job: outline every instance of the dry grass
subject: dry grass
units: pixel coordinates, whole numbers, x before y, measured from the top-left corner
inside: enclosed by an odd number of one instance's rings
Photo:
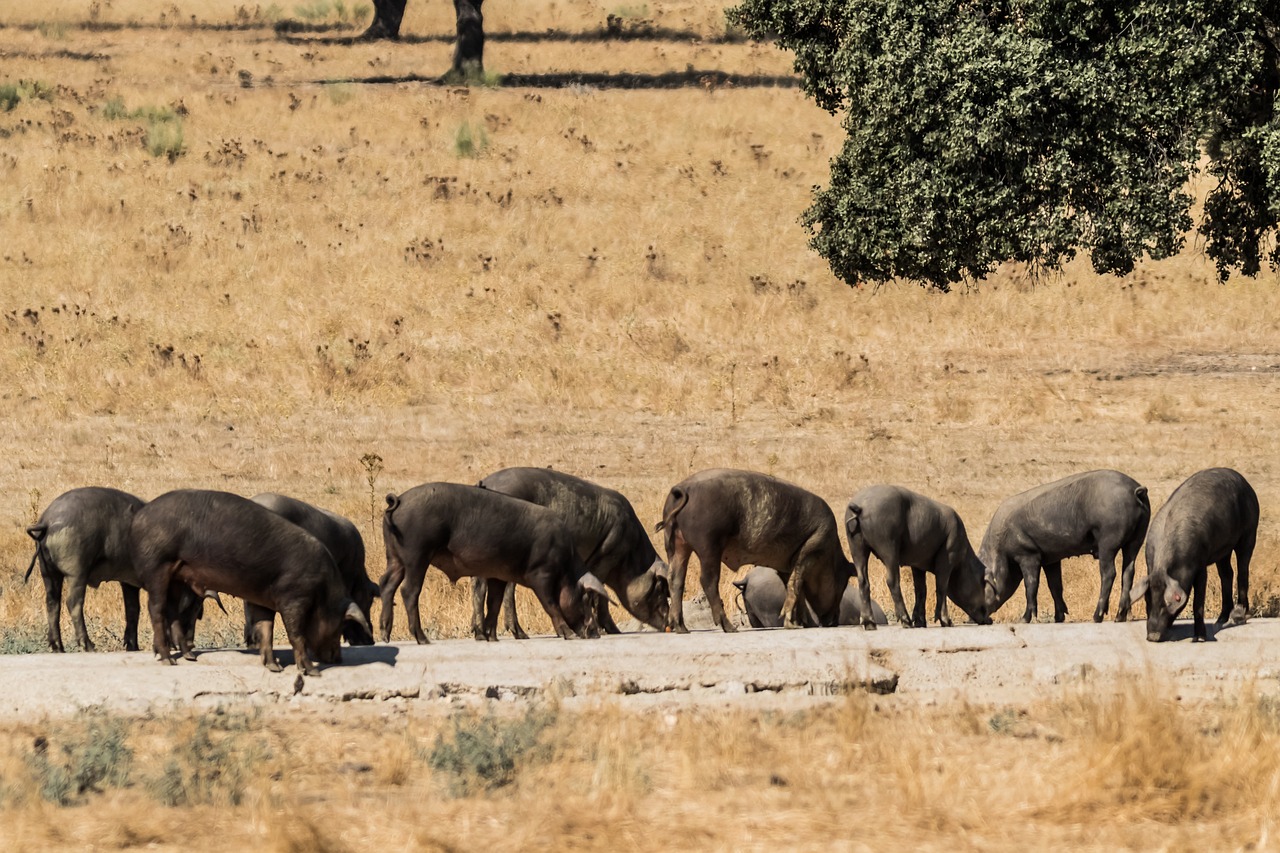
[[[365,523],[375,577],[381,560],[363,455],[383,458],[372,498],[434,478],[470,482],[505,464],[555,465],[623,490],[651,521],[671,483],[704,466],[759,468],[808,486],[838,507],[861,485],[897,481],[954,504],[976,538],[1003,496],[1081,469],[1118,466],[1148,486],[1157,506],[1188,473],[1213,465],[1237,466],[1257,487],[1265,510],[1252,583],[1259,601],[1276,596],[1275,461],[1280,447],[1274,275],[1220,285],[1195,250],[1117,282],[1077,268],[1035,287],[1013,269],[970,293],[940,296],[906,285],[858,291],[839,285],[806,246],[795,220],[840,142],[838,125],[792,89],[642,91],[464,89],[324,82],[444,69],[446,42],[337,46],[279,41],[266,28],[222,33],[187,25],[237,21],[235,2],[174,9],[124,0],[99,6],[99,19],[150,28],[90,31],[87,5],[20,2],[5,7],[0,83],[39,78],[47,97],[27,97],[1,116],[0,364],[9,416],[0,423],[0,555],[24,569],[30,552],[21,528],[61,490],[97,482],[151,496],[180,485],[291,492]],[[787,73],[787,57],[765,46],[702,43],[533,44],[493,41],[487,63],[496,73],[704,67],[747,73]],[[593,29],[613,7],[581,2],[494,6],[485,17],[497,29]],[[3,581],[0,616],[25,638],[41,634],[40,592]],[[467,596],[435,580],[428,589],[428,621],[446,635],[466,631]],[[662,25],[717,34],[718,12],[691,4],[653,3],[648,12]],[[182,121],[184,152],[172,159],[147,152],[148,116],[168,109]],[[1097,570],[1081,559],[1067,566],[1068,605],[1077,617],[1091,612]],[[445,6],[414,2],[407,33],[449,33]],[[119,630],[115,593],[90,595],[95,631]],[[482,127],[489,144],[476,157],[458,156],[457,131]]]
[[[113,718],[135,754],[127,783],[88,792],[72,807],[43,801],[30,768],[35,738],[46,737],[51,751],[80,736],[92,718],[8,727],[0,739],[6,837],[21,848],[119,847],[242,849],[252,844],[271,850],[351,850],[371,845],[452,850],[479,844],[522,849],[761,849],[782,843],[807,850],[906,844],[919,849],[1136,848],[1270,848],[1280,774],[1270,758],[1280,746],[1274,702],[1250,693],[1233,705],[1185,705],[1151,681],[1099,685],[1104,695],[1063,693],[1026,708],[922,707],[861,695],[840,704],[795,713],[664,709],[640,714],[605,706],[583,711],[544,708],[535,748],[515,754],[511,783],[458,796],[450,773],[431,770],[430,756],[443,736],[492,724],[511,732],[526,724],[523,711],[462,709],[453,717],[360,710],[242,717],[182,712],[148,719]],[[176,810],[157,800],[152,779],[196,730],[210,731],[220,750],[191,760],[187,772],[241,779],[235,803],[225,796]]]
[[[179,486],[286,492],[350,515],[365,530],[375,577],[384,558],[375,527],[382,493],[437,479],[471,482],[506,464],[555,465],[624,491],[650,523],[672,482],[713,464],[766,470],[815,490],[837,508],[862,485],[896,481],[954,504],[975,540],[1006,495],[1082,469],[1116,466],[1149,486],[1156,507],[1188,473],[1213,465],[1237,466],[1258,489],[1264,514],[1253,574],[1254,601],[1276,606],[1280,438],[1280,307],[1274,274],[1219,286],[1195,249],[1117,282],[1078,268],[1035,286],[1014,269],[967,293],[940,296],[906,285],[850,291],[808,249],[795,221],[840,143],[839,125],[792,89],[702,88],[667,91],[463,89],[359,83],[370,76],[436,75],[448,66],[447,42],[335,46],[275,39],[269,4],[8,1],[0,12],[0,82],[35,92],[0,117],[0,532],[0,614],[8,650],[43,649],[43,591],[20,583],[31,549],[22,529],[61,491],[101,483],[149,497]],[[11,847],[289,850],[650,847],[714,849],[869,847],[1267,849],[1276,819],[1276,713],[1264,690],[1233,705],[1187,705],[1154,685],[1112,683],[1020,708],[916,707],[868,697],[806,713],[562,711],[541,741],[548,751],[495,793],[451,799],[423,758],[449,723],[437,716],[355,709],[254,718],[238,729],[189,713],[127,721],[133,780],[64,809],[40,799],[28,759],[37,735],[59,748],[85,721],[7,725],[0,736],[3,836]],[[534,44],[493,40],[485,64],[495,73],[711,69],[785,75],[790,62],[770,47],[709,43]],[[489,30],[595,30],[627,3],[489,1]],[[156,804],[166,762],[201,767],[182,747],[200,736],[244,784],[177,809]],[[424,620],[446,636],[467,632],[470,595],[432,575],[424,595]],[[718,36],[724,23],[715,5],[652,1],[645,12],[659,24]],[[122,615],[112,588],[89,594],[90,629],[105,648],[118,647]],[[1073,619],[1091,614],[1099,580],[1089,560],[1073,560],[1064,573]],[[447,4],[411,0],[405,35],[448,33],[454,27]],[[148,152],[152,118],[167,109],[182,121],[182,153]],[[206,643],[236,642],[236,623],[217,614],[200,633]],[[459,156],[457,136],[464,124],[488,141],[476,157]],[[547,630],[536,605],[521,599],[525,624]],[[191,27],[198,24],[263,23],[236,32]]]

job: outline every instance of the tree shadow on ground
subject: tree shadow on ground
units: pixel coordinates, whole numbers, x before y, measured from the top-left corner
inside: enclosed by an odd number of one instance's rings
[[[681,72],[646,73],[626,72],[563,72],[501,75],[495,88],[521,88],[554,89],[578,86],[598,89],[627,90],[702,88],[709,90],[724,88],[799,88],[800,78],[784,75],[735,74],[716,70],[689,69]],[[377,85],[409,83],[443,86],[454,86],[459,84],[446,78],[411,74],[407,75],[384,75],[356,78],[344,78],[314,81],[319,84],[354,84]]]

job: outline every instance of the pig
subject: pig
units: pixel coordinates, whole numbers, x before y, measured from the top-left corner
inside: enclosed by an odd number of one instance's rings
[[[742,606],[747,615],[749,624],[754,628],[774,628],[782,626],[781,609],[786,593],[786,585],[777,571],[768,566],[754,566],[745,577],[731,582],[742,594]],[[847,584],[842,597],[837,625],[860,625],[863,610],[863,600],[860,592],[854,584]],[[871,606],[872,619],[878,625],[887,624],[886,614],[873,600]],[[806,605],[802,616],[805,627],[817,627],[819,623],[811,608]]]
[[[874,485],[861,490],[851,498],[846,510],[845,523],[852,561],[859,580],[868,576],[868,559],[872,553],[884,563],[896,618],[903,627],[925,627],[925,571],[934,573],[936,589],[935,621],[947,628],[953,624],[946,606],[949,597],[977,624],[990,624],[985,602],[984,567],[972,549],[964,524],[957,512],[950,507],[902,487],[891,485]],[[908,616],[901,591],[899,569],[903,566],[911,566],[915,596],[913,614]],[[860,590],[865,601],[870,599],[869,589]]]
[[[544,468],[516,467],[501,470],[482,479],[478,486],[555,510],[574,536],[576,549],[586,568],[616,594],[620,605],[641,621],[659,630],[665,629],[668,606],[667,564],[659,557],[632,506],[621,493],[568,474]],[[478,577],[473,582],[473,635],[483,640],[484,601],[488,580]],[[527,636],[518,623],[514,605],[514,585],[506,585],[502,605],[506,615],[505,627],[519,639]],[[606,633],[621,633],[609,612],[607,598],[598,596],[597,622]]]
[[[28,579],[38,561],[46,590],[47,640],[52,652],[64,652],[60,623],[62,588],[67,585],[67,606],[80,648],[91,653],[97,648],[87,633],[83,610],[86,587],[96,588],[106,580],[121,583],[125,614],[124,645],[126,650],[138,651],[137,627],[140,611],[139,581],[129,555],[129,532],[134,513],[144,502],[135,496],[113,488],[85,487],[69,490],[53,500],[26,532],[35,541],[35,551],[24,578]]]
[[[1145,598],[1147,614],[1147,641],[1157,642],[1165,640],[1174,619],[1186,606],[1188,589],[1193,595],[1193,643],[1207,640],[1204,616],[1207,565],[1216,564],[1222,588],[1222,608],[1215,624],[1242,625],[1248,618],[1249,565],[1256,542],[1260,510],[1256,492],[1241,474],[1228,468],[1212,468],[1191,475],[1173,493],[1151,522],[1145,555],[1148,574],[1133,587],[1133,596]],[[1234,551],[1238,576],[1233,600],[1231,556]]]
[[[419,485],[399,495],[387,494],[382,527],[388,567],[379,582],[382,605],[380,617],[381,640],[389,641],[393,623],[394,592],[401,586],[410,632],[420,645],[429,642],[421,624],[418,603],[426,571],[433,564],[453,582],[464,576],[487,578],[488,611],[482,629],[485,640],[497,640],[497,620],[505,583],[519,583],[532,589],[561,637],[598,636],[595,620],[596,604],[591,595],[606,595],[604,584],[586,569],[576,551],[573,534],[554,510],[475,486],[438,482]]]
[[[340,638],[344,621],[352,621],[371,634],[367,620],[349,595],[332,556],[320,541],[293,523],[244,497],[220,491],[186,489],[167,492],[135,512],[131,529],[131,555],[142,585],[146,589],[157,658],[172,665],[170,630],[177,630],[177,608],[184,585],[200,597],[225,593],[243,598],[250,606],[264,666],[271,671],[282,671],[272,651],[270,612],[279,613],[295,655],[296,666],[304,675],[318,675],[319,669],[312,657],[325,664],[341,662]],[[178,635],[183,658],[195,659],[188,641]]]
[[[371,606],[378,593],[378,586],[368,578],[365,562],[365,546],[358,527],[345,517],[294,498],[274,493],[264,493],[253,496],[252,501],[274,512],[300,527],[320,541],[328,550],[338,568],[347,592],[356,603],[367,622],[371,620]],[[343,635],[350,646],[373,645],[374,639],[371,633],[363,631],[355,622],[343,621]],[[251,648],[256,646],[255,628],[249,617],[249,606],[245,608],[245,644]]]
[[[1063,622],[1068,612],[1062,596],[1061,560],[1089,553],[1098,559],[1102,586],[1092,619],[1100,623],[1108,611],[1115,574],[1115,555],[1123,554],[1121,593],[1115,618],[1119,623],[1127,620],[1131,606],[1131,589],[1136,559],[1151,517],[1147,489],[1125,474],[1110,469],[1075,474],[1010,497],[998,506],[981,544],[978,556],[987,569],[984,581],[987,612],[992,615],[1015,593],[1020,581],[1025,585],[1027,604],[1021,621],[1029,622],[1037,616],[1037,595],[1041,566],[1055,604],[1055,622]]]
[[[787,592],[780,615],[786,627],[804,627],[806,603],[821,627],[837,624],[843,591],[854,570],[841,549],[834,513],[822,498],[792,484],[761,473],[729,469],[710,469],[694,474],[670,489],[657,530],[664,530],[671,585],[668,627],[677,633],[688,633],[683,617],[683,597],[688,558],[695,553],[701,565],[701,583],[715,620],[725,632],[737,631],[726,615],[718,588],[722,562],[735,571],[746,564],[772,566],[787,579]],[[862,614],[863,627],[875,627],[869,613]]]

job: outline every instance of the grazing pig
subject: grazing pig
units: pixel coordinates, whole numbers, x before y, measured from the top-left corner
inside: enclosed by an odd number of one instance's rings
[[[693,475],[670,489],[657,530],[665,530],[667,558],[670,568],[671,598],[667,623],[672,631],[688,633],[683,617],[683,596],[689,556],[696,553],[701,565],[701,583],[716,622],[728,633],[737,630],[726,617],[718,587],[722,562],[735,571],[745,564],[773,566],[787,581],[787,594],[780,614],[785,627],[804,627],[806,603],[821,627],[837,624],[842,596],[853,568],[841,549],[834,514],[825,501],[802,488],[762,473],[728,469],[709,469]],[[875,627],[868,613],[863,614],[862,625]]]
[[[936,593],[935,620],[948,628],[953,624],[947,609],[947,598],[954,602],[977,624],[991,624],[986,609],[984,586],[984,567],[973,551],[963,522],[954,509],[904,488],[891,485],[876,485],[860,490],[849,502],[844,518],[852,561],[860,581],[868,576],[868,559],[872,553],[885,564],[888,584],[898,622],[905,627],[923,627],[927,624],[925,616],[925,571],[935,574]],[[915,597],[912,616],[908,617],[900,586],[901,566],[911,567]],[[865,587],[860,590],[865,599],[870,599],[869,589]]]
[[[378,589],[368,576],[365,563],[365,546],[358,528],[345,517],[294,498],[272,493],[262,493],[250,499],[297,525],[320,541],[328,550],[338,568],[344,586],[349,596],[354,600],[367,621],[371,621],[371,606],[378,593]],[[344,621],[343,636],[351,646],[374,644],[374,637],[354,622]],[[245,639],[246,645],[253,648],[257,641],[246,605]]]
[[[607,595],[603,584],[585,568],[575,549],[573,535],[553,510],[476,486],[447,483],[429,483],[412,488],[401,495],[389,494],[382,524],[388,567],[379,582],[382,605],[380,620],[381,640],[390,640],[395,590],[403,584],[401,593],[411,633],[420,644],[429,642],[421,625],[418,603],[427,568],[433,564],[453,582],[464,576],[487,578],[488,611],[482,628],[485,639],[496,640],[500,602],[506,583],[518,583],[530,587],[548,614],[559,637],[596,636],[595,605],[589,594]]]
[[[64,652],[60,623],[61,598],[64,581],[67,586],[67,607],[80,647],[86,651],[95,651],[95,645],[88,636],[83,610],[86,587],[97,587],[106,580],[121,583],[125,613],[124,645],[126,650],[138,650],[137,629],[140,610],[139,581],[129,555],[129,532],[134,513],[145,502],[134,496],[114,488],[87,487],[68,490],[49,504],[36,523],[25,530],[37,545],[26,574],[27,579],[38,561],[46,590],[47,638],[51,651]]]
[[[519,467],[504,469],[484,478],[478,486],[554,510],[574,535],[576,550],[587,569],[617,594],[619,603],[637,619],[661,631],[666,625],[669,593],[666,564],[658,555],[630,502],[620,493],[565,473],[543,468]],[[473,585],[473,634],[483,640],[484,601],[488,581],[477,576]],[[527,636],[519,625],[514,606],[514,586],[506,584],[502,605],[506,613],[506,626],[518,639]],[[609,612],[607,597],[598,596],[597,621],[602,629],[613,634],[621,633]]]
[[[298,670],[307,675],[319,673],[310,655],[322,663],[341,662],[340,640],[343,620],[352,620],[371,633],[367,620],[350,597],[330,553],[315,537],[273,512],[245,498],[225,492],[200,490],[177,490],[162,495],[135,512],[131,532],[131,551],[141,584],[147,591],[157,657],[172,665],[169,628],[175,627],[182,584],[192,589],[198,597],[222,592],[240,597],[252,606],[264,666],[275,672],[281,669],[272,652],[270,612],[279,613],[293,649]],[[186,638],[179,637],[184,658],[195,659]]]
[[[1037,616],[1037,595],[1041,566],[1055,604],[1055,622],[1063,622],[1068,611],[1062,596],[1061,560],[1090,553],[1098,558],[1102,584],[1093,619],[1099,623],[1107,613],[1114,579],[1116,553],[1123,553],[1122,583],[1116,622],[1128,619],[1135,561],[1147,530],[1151,511],[1146,488],[1117,470],[1102,470],[1076,474],[1010,497],[997,508],[984,537],[978,556],[986,567],[986,611],[992,615],[1015,593],[1020,581],[1025,585],[1026,607],[1021,621],[1029,622]]]
[[[1147,576],[1134,585],[1133,595],[1146,597],[1148,641],[1164,641],[1175,617],[1186,607],[1188,589],[1193,593],[1193,642],[1205,642],[1204,603],[1208,564],[1216,564],[1222,587],[1222,610],[1215,624],[1244,624],[1248,615],[1248,586],[1249,564],[1255,546],[1260,506],[1255,492],[1243,476],[1231,469],[1215,468],[1193,474],[1176,489],[1152,521],[1146,547]],[[1233,607],[1231,555],[1234,551],[1238,576]]]
[[[752,628],[776,628],[782,625],[781,611],[786,592],[786,585],[777,571],[767,566],[756,566],[742,579],[736,580],[732,583],[742,593],[742,605]],[[855,585],[847,584],[841,600],[838,625],[860,625],[864,599]],[[871,613],[873,621],[878,625],[888,624],[883,610],[872,600]],[[811,608],[806,605],[803,612],[804,627],[817,627],[819,623]]]

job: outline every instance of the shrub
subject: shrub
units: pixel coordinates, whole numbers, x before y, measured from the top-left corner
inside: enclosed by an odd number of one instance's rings
[[[455,135],[455,152],[459,157],[474,158],[479,156],[488,146],[487,134],[483,128],[478,128],[474,133],[469,122],[464,122],[458,129]]]
[[[530,707],[521,718],[508,719],[497,716],[490,710],[483,715],[459,713],[451,718],[451,736],[439,735],[427,758],[430,768],[445,778],[449,794],[455,798],[498,789],[515,781],[521,764],[538,751],[541,734],[557,719],[554,711]]]
[[[230,713],[220,708],[213,712],[201,715],[195,719],[194,732],[174,731],[174,748],[158,774],[147,779],[145,785],[148,794],[160,803],[171,807],[202,804],[215,805],[238,805],[257,769],[270,752],[257,740],[245,736],[254,726],[258,714]]]
[[[55,750],[47,737],[38,737],[26,762],[33,774],[41,798],[64,807],[80,802],[86,793],[102,791],[106,787],[122,788],[128,785],[133,753],[127,744],[128,724],[124,719],[110,714],[99,708],[88,708],[81,710],[63,732],[54,735],[54,741],[61,741]]]

